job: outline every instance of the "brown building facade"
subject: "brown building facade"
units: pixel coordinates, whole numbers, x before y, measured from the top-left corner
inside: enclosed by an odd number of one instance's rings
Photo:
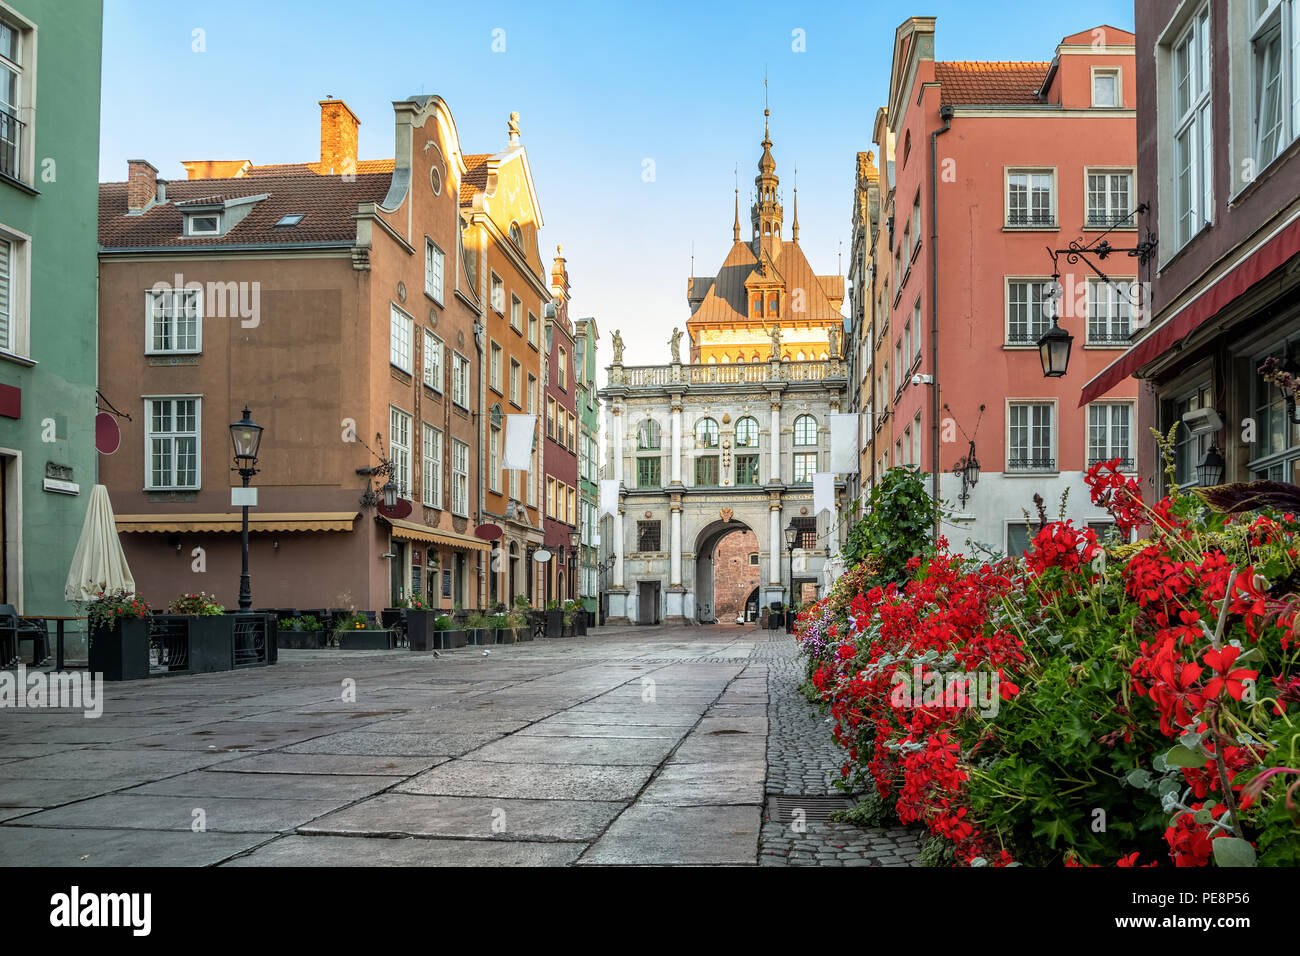
[[[140,590],[156,606],[186,592],[208,591],[229,607],[235,604],[240,565],[239,512],[233,505],[229,425],[246,405],[264,429],[250,519],[250,566],[254,607],[383,607],[418,595],[438,607],[480,607],[486,602],[488,543],[475,536],[479,503],[476,473],[479,351],[474,340],[483,302],[462,239],[459,196],[468,172],[450,111],[437,96],[395,102],[395,159],[357,160],[357,116],[340,100],[321,101],[321,162],[271,166],[242,161],[187,162],[190,180],[164,184],[144,161],[132,162],[128,183],[103,183],[100,193],[100,387],[106,399],[129,414],[117,452],[100,458],[100,477],[112,495],[122,539]],[[383,486],[391,482],[397,505],[383,505]]]

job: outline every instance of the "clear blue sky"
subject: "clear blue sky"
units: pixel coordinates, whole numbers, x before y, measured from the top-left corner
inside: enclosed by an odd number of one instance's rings
[[[1091,4],[938,0],[914,7],[892,3],[801,4],[764,2],[590,3],[277,0],[178,3],[173,0],[105,0],[101,152],[101,179],[125,180],[127,158],[148,158],[166,178],[183,178],[182,159],[250,159],[256,163],[313,161],[319,154],[319,101],[327,94],[344,99],[361,119],[360,158],[393,157],[393,100],[434,92],[449,102],[467,152],[493,152],[505,146],[507,114],[517,109],[543,212],[542,250],[548,258],[562,242],[574,287],[573,315],[594,315],[602,334],[600,366],[610,361],[609,333],[621,327],[629,364],[667,361],[669,333],[689,316],[684,294],[693,240],[697,275],[715,273],[731,243],[733,168],[740,167],[742,206],[761,150],[764,70],[769,74],[773,148],[789,217],[793,168],[799,169],[801,243],[818,273],[835,273],[840,243],[848,241],[855,152],[870,149],[873,114],[887,99],[893,31],[908,14],[937,16],[936,55],[939,59],[1048,60],[1061,37],[1104,23],[1132,30],[1133,0],[1099,0]],[[493,30],[505,30],[505,52],[492,52]],[[806,52],[792,51],[792,31],[804,30]],[[643,159],[655,160],[655,181],[642,181]],[[206,52],[193,52],[194,30],[202,30]],[[747,210],[742,209],[743,236],[748,238]]]

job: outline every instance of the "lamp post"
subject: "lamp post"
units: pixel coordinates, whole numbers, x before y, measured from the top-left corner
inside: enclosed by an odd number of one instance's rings
[[[575,530],[569,533],[568,538],[570,546],[570,589],[573,599],[577,599],[579,590],[575,579],[581,566],[580,549],[581,536],[579,531]]]
[[[789,560],[790,596],[789,608],[786,614],[786,624],[787,634],[792,628],[792,617],[794,602],[793,552],[798,534],[793,518],[784,530]]]
[[[234,451],[235,470],[240,474],[243,488],[248,488],[251,477],[258,472],[256,465],[263,428],[251,421],[249,408],[244,407],[241,420],[230,425],[230,430]],[[242,562],[238,603],[240,611],[247,611],[252,607],[248,557],[249,552],[248,535],[248,499],[246,494],[242,499]]]

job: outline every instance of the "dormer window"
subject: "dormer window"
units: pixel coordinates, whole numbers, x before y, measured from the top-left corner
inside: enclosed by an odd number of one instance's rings
[[[763,313],[763,297],[761,292],[753,294],[751,302],[751,312],[753,317],[762,317]]]
[[[768,294],[768,301],[767,316],[775,318],[779,317],[779,294],[774,291]]]
[[[220,215],[215,213],[205,213],[203,214],[193,214],[185,216],[185,236],[208,236],[220,234]]]
[[[511,222],[509,229],[509,236],[512,242],[521,250],[524,248],[524,237],[521,228],[517,222]]]

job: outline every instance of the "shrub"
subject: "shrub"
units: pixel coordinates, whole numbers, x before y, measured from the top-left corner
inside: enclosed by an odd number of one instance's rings
[[[90,632],[103,627],[111,626],[114,621],[125,618],[144,618],[153,613],[148,603],[137,594],[123,590],[110,592],[99,592],[95,599],[84,605]]]
[[[907,576],[906,565],[910,559],[931,549],[934,528],[941,510],[927,491],[918,471],[910,466],[897,466],[887,470],[871,491],[866,506],[866,514],[851,527],[841,553],[846,565],[866,565],[871,584],[901,583]]]
[[[168,613],[175,614],[210,616],[222,614],[225,609],[214,597],[202,592],[185,594],[172,601],[168,607]]]
[[[1046,522],[1023,557],[980,561],[950,555],[941,537],[933,553],[912,555],[896,580],[878,583],[885,570],[861,562],[836,581],[827,597],[800,616],[798,634],[814,685],[830,709],[836,741],[847,751],[841,774],[845,788],[870,787],[902,822],[923,824],[932,835],[922,855],[930,863],[1065,865],[1294,865],[1300,861],[1300,812],[1295,809],[1300,725],[1287,705],[1300,703],[1300,524],[1294,513],[1228,514],[1213,511],[1198,497],[1174,494],[1150,507],[1113,462],[1095,465],[1086,476],[1093,502],[1110,510],[1122,535],[1149,526],[1150,537],[1135,544],[1098,541],[1094,532],[1065,521]],[[1231,499],[1206,495],[1222,508],[1237,508]]]

